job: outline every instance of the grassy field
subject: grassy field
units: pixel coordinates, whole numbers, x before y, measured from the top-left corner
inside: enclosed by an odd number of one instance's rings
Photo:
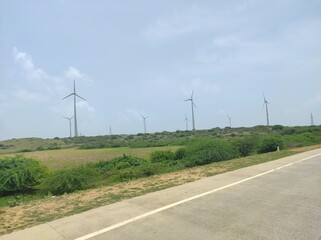
[[[51,139],[31,138],[24,138],[20,139],[14,139],[2,141],[0,141],[0,154],[4,154],[22,152],[33,151],[39,149],[39,148],[44,149],[69,148],[68,147],[74,146],[68,140],[58,139]]]
[[[0,235],[49,221],[66,216],[78,213],[94,208],[126,199],[167,188],[179,185],[206,177],[215,175],[245,167],[270,161],[295,154],[301,152],[314,149],[321,147],[320,145],[310,147],[288,150],[257,155],[225,161],[212,163],[207,165],[191,168],[178,171],[135,180],[82,191],[78,191],[70,194],[66,194],[59,196],[48,196],[36,199],[30,198],[26,196],[3,198],[0,207],[0,211],[1,217],[7,221],[0,221]],[[14,200],[17,203],[15,207],[9,207],[7,203]]]
[[[165,147],[137,148],[127,148],[129,147],[115,148],[94,149],[82,150],[73,148],[67,149],[51,150],[37,151],[33,152],[19,153],[20,155],[37,160],[41,161],[45,165],[51,169],[62,169],[81,165],[85,163],[96,162],[103,160],[110,160],[117,157],[124,155],[122,154],[128,155],[135,156],[143,158],[148,159],[151,152],[162,150],[170,150],[175,151],[180,147],[172,146],[167,146]]]
[[[70,139],[66,138],[43,139],[37,138],[15,139],[0,141],[0,157],[21,155],[27,158],[38,160],[50,169],[57,170],[59,176],[59,170],[69,168],[73,169],[82,164],[97,162],[103,160],[111,160],[124,155],[140,157],[147,160],[149,164],[133,171],[125,169],[111,172],[115,175],[106,175],[95,188],[57,196],[52,196],[52,191],[41,192],[42,186],[35,190],[28,193],[14,194],[0,198],[0,215],[5,221],[0,221],[0,235],[87,210],[136,196],[197,180],[202,178],[269,161],[301,152],[321,147],[321,135],[321,126],[297,127],[285,127],[276,125],[270,128],[258,126],[252,128],[226,129],[217,128],[206,130],[191,132],[186,131],[166,132],[152,134],[120,135],[88,137],[82,137]],[[250,157],[238,158],[240,156],[246,156],[238,153],[227,159],[236,158],[231,160],[217,159],[221,162],[195,167],[191,167],[206,163],[209,143],[208,138],[212,138],[210,142],[216,141],[212,148],[223,154],[234,152],[233,148],[228,146],[246,147],[256,139]],[[154,162],[154,158],[149,159],[151,152],[169,150],[174,152],[181,147],[186,147],[187,157],[183,158],[183,162],[173,158],[173,165],[163,162]],[[285,150],[256,155],[264,144],[264,140],[274,141],[279,138],[283,141]],[[197,155],[197,160],[192,158],[195,151],[192,147],[203,140],[207,144],[201,155]],[[223,145],[217,145],[220,141],[224,141]],[[193,150],[188,152],[188,147]],[[160,169],[164,171],[156,171]]]

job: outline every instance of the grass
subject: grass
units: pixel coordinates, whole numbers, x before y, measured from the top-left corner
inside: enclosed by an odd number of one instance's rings
[[[71,194],[66,194],[58,197],[52,196],[39,196],[38,200],[26,197],[25,195],[25,199],[19,201],[16,207],[8,207],[8,202],[11,198],[0,198],[0,212],[5,222],[0,223],[0,235],[63,217],[101,206],[148,193],[194,181],[205,177],[215,175],[253,165],[270,161],[320,147],[320,145],[309,148],[303,148],[269,153],[224,161],[178,171],[116,184],[107,186],[102,186],[98,188],[75,192]]]
[[[147,159],[152,152],[156,151],[169,150],[175,151],[180,147],[174,146],[167,146],[165,147],[136,148],[123,147],[121,148],[115,148],[93,149],[83,150],[72,148],[68,149],[50,150],[21,153],[19,154],[25,157],[30,158],[41,161],[45,165],[51,169],[55,169],[55,170],[67,168],[74,167],[87,163],[93,162],[97,162],[103,160],[110,160],[123,155],[124,154],[128,155],[135,156]]]
[[[40,148],[44,149],[53,148],[51,149],[58,148],[67,148],[72,146],[73,145],[67,141],[69,140],[57,139],[52,139],[30,138],[24,138],[22,139],[14,139],[2,141],[0,141],[0,143],[2,146],[0,149],[0,154],[4,154],[22,152],[33,151],[40,147]]]

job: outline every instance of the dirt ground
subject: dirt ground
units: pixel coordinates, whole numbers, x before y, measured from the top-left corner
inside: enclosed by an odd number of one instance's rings
[[[227,170],[223,168],[212,169],[207,167],[203,167],[191,170],[185,170],[178,172],[165,174],[118,184],[78,192],[70,194],[66,194],[61,196],[51,196],[44,199],[34,201],[13,207],[7,207],[0,209],[0,235],[5,234],[20,229],[33,226],[42,223],[70,215],[125,199],[174,186],[197,180],[207,176],[208,172],[215,173],[219,173]]]

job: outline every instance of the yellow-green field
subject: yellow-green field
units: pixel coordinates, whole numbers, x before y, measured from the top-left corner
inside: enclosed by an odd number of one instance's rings
[[[18,153],[20,155],[37,160],[41,161],[45,165],[52,169],[59,169],[72,167],[91,162],[97,162],[103,160],[110,160],[117,157],[122,156],[123,154],[135,156],[140,157],[147,159],[151,152],[162,150],[170,150],[175,151],[180,147],[170,146],[166,147],[137,148],[130,148],[126,147],[120,148],[91,149],[88,150],[72,149],[49,150],[23,153]]]

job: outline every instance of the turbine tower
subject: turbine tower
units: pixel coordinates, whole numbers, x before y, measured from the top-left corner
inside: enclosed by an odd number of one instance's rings
[[[313,115],[311,112],[311,126],[314,126],[314,122]]]
[[[228,114],[227,116],[229,120],[229,127],[232,128],[231,122],[232,116],[231,118]]]
[[[186,129],[188,132],[188,119],[186,113],[185,115],[185,119],[184,120],[186,123]]]
[[[75,97],[74,98],[74,133],[75,137],[78,137],[77,119],[76,108],[76,97],[78,97],[86,101],[87,100],[83,98],[76,93],[75,80],[74,81],[74,91],[72,93],[65,97],[60,100],[63,100],[71,96]]]
[[[148,118],[148,116],[144,116],[141,114],[140,114],[143,119],[144,125],[144,132],[146,135],[146,118]]]
[[[192,115],[192,126],[193,126],[192,130],[194,131],[195,130],[195,126],[194,113],[194,106],[196,107],[195,103],[194,105],[193,96],[194,91],[193,89],[191,96],[191,98],[184,100],[187,101],[191,101]]]
[[[68,120],[69,120],[70,132],[70,139],[72,136],[71,123],[72,118],[73,120],[73,115],[71,118],[65,117],[64,118]]]
[[[269,125],[269,120],[268,105],[269,103],[266,99],[264,94],[263,93],[264,100],[263,107],[262,107],[263,109],[265,105],[266,110],[267,124],[268,127]]]

